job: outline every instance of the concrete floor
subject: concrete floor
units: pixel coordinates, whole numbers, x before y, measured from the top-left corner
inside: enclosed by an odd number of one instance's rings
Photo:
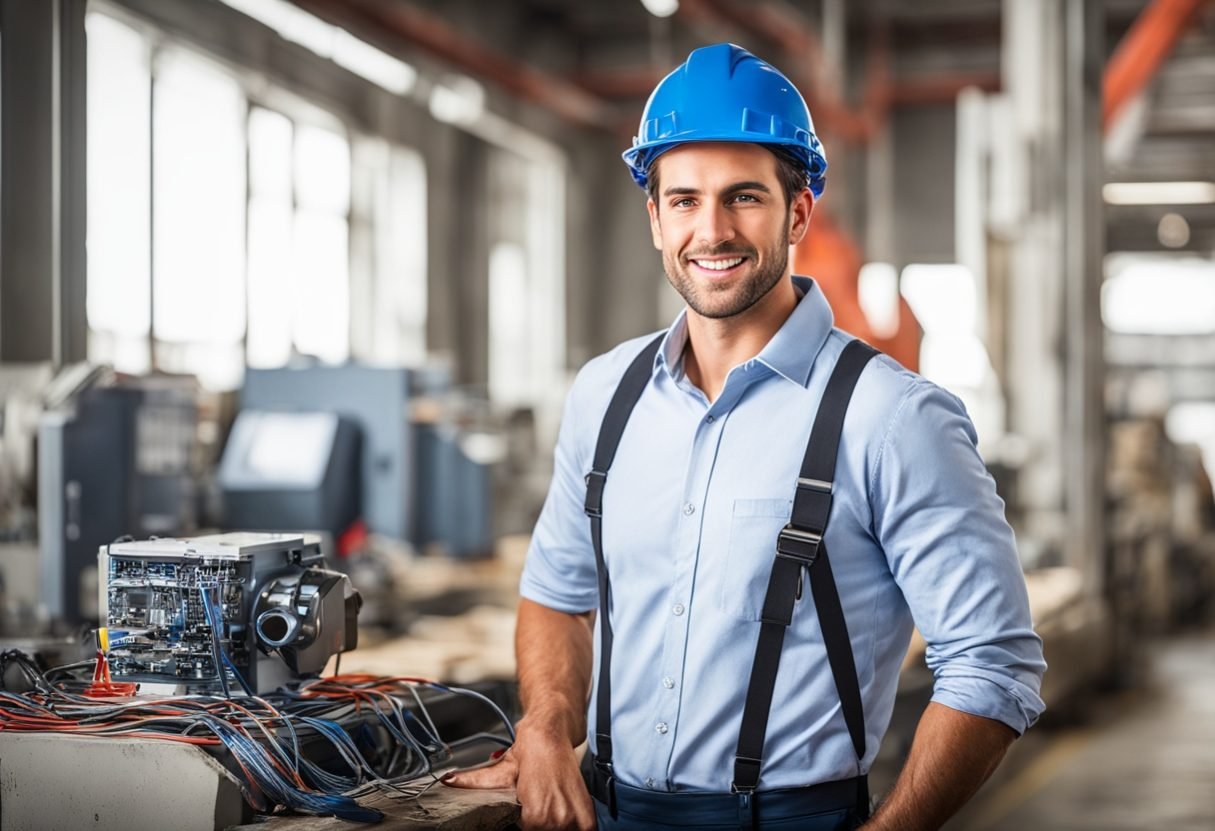
[[[1171,831],[1210,831],[1215,828],[1215,628],[1170,638],[1148,649],[1148,688],[1097,703],[1084,726],[1030,731],[1034,741],[1009,758],[1010,773],[984,790],[968,810],[947,827],[952,831],[1114,831],[1167,828]]]

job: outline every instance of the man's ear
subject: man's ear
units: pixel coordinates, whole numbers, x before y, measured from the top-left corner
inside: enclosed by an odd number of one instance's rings
[[[649,216],[653,244],[656,249],[662,251],[662,235],[660,223],[658,216],[658,207],[654,200],[651,198],[647,200],[647,209]]]
[[[798,245],[806,235],[814,205],[814,198],[809,188],[804,188],[794,196],[790,206],[790,226],[789,237],[791,245]]]

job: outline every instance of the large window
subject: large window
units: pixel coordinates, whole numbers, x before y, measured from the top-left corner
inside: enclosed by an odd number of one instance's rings
[[[88,310],[90,358],[136,374],[154,369],[195,374],[208,388],[230,389],[240,385],[244,366],[276,367],[301,354],[336,363],[355,357],[395,363],[425,360],[426,257],[425,170],[418,153],[382,140],[352,136],[338,118],[283,94],[267,94],[264,79],[249,84],[243,73],[101,11],[91,11],[87,18],[89,89]]]
[[[87,315],[90,329],[89,354],[94,360],[105,361],[129,372],[143,372],[150,368],[149,338],[151,315],[151,194],[150,145],[151,79],[149,46],[137,32],[111,18],[95,13],[87,17],[89,95],[87,105],[88,133],[87,160],[88,179],[87,236],[88,276]]]
[[[351,165],[349,143],[344,135],[319,127],[293,124],[286,116],[257,106],[249,113],[249,317],[248,358],[251,366],[279,366],[295,353],[312,355],[330,362],[342,361],[349,356],[349,225]]]
[[[561,260],[565,257],[560,234],[550,230],[561,227],[561,214],[564,209],[564,172],[557,155],[542,148],[524,157],[506,148],[496,148],[490,158],[490,203],[493,209],[489,258],[489,390],[492,400],[507,406],[550,404],[555,391],[561,391],[564,368],[564,322]]]
[[[246,200],[245,125],[247,104],[238,82],[220,67],[181,48],[159,49],[154,65],[152,105],[152,320],[156,366],[167,371],[196,373],[204,384],[220,388],[236,387],[242,376],[245,323],[245,272],[244,253]]]
[[[352,253],[352,302],[368,325],[350,333],[352,353],[362,359],[378,363],[416,365],[426,360],[427,282],[427,182],[424,161],[418,152],[377,139],[361,138],[354,146],[356,208],[351,217]],[[363,289],[355,298],[355,287]]]

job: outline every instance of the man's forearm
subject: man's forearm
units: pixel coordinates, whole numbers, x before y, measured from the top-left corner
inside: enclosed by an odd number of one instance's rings
[[[939,828],[965,804],[997,767],[1016,735],[1015,731],[1001,722],[964,713],[937,703],[930,703],[921,718],[908,759],[893,789],[874,816],[864,827],[882,831],[926,831]]]
[[[516,648],[520,697],[525,716],[520,725],[568,738],[572,746],[580,744],[586,736],[586,705],[592,669],[593,651],[590,613],[579,615],[566,613],[523,599],[519,607],[516,634]]]

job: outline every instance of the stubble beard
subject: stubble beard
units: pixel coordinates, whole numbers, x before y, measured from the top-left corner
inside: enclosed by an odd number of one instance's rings
[[[691,310],[702,317],[712,319],[726,319],[743,313],[755,305],[781,281],[787,269],[789,253],[789,230],[787,226],[781,240],[772,249],[764,251],[763,264],[741,281],[729,286],[713,287],[698,283],[689,273],[686,261],[699,257],[744,256],[750,264],[760,262],[755,248],[726,245],[710,250],[701,250],[683,257],[677,253],[663,252],[664,269],[669,282],[680,295]]]

